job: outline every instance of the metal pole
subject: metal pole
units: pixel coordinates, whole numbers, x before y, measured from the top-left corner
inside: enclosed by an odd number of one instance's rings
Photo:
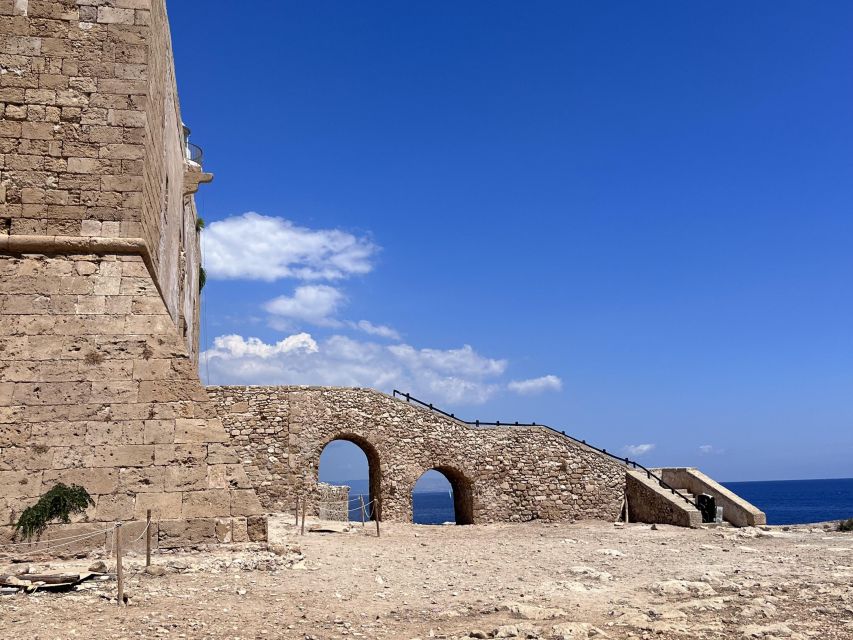
[[[147,510],[146,519],[146,567],[151,566],[151,517],[152,513],[150,509]]]
[[[117,602],[118,606],[123,606],[124,602],[124,585],[122,559],[122,553],[121,532],[122,522],[117,522],[115,526],[116,567],[117,585]]]

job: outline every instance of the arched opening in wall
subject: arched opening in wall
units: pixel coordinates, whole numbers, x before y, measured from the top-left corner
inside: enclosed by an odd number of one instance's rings
[[[361,517],[360,510],[360,497],[365,505],[367,519],[373,519],[375,501],[381,494],[381,475],[379,457],[374,447],[366,440],[358,436],[347,434],[342,434],[329,441],[323,448],[319,458],[318,475],[319,482],[337,486],[349,486],[349,519],[358,521]]]
[[[412,495],[413,509],[413,522],[419,524],[435,524],[454,523],[460,525],[473,524],[473,497],[471,483],[461,472],[451,467],[440,466],[429,470],[422,474],[414,486]]]

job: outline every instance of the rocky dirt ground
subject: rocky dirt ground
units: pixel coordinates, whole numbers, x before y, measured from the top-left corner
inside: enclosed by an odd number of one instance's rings
[[[156,575],[145,574],[139,556],[128,557],[130,606],[115,606],[115,582],[87,582],[72,592],[0,595],[0,637],[18,639],[119,638],[291,638],[323,640],[358,638],[559,638],[655,638],[680,640],[698,638],[784,638],[853,639],[853,536],[816,527],[687,530],[673,527],[598,523],[490,525],[463,527],[383,524],[379,540],[374,528],[355,525],[350,532],[298,534],[285,518],[272,521],[270,547],[244,545],[201,552],[155,555]],[[32,570],[84,570],[96,556],[74,561],[32,564]]]

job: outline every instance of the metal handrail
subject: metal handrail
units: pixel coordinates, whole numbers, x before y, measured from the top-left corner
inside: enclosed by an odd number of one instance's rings
[[[203,150],[199,146],[189,142],[186,143],[187,155],[187,159],[199,165],[203,164],[202,163],[203,157]]]
[[[597,447],[588,443],[584,440],[575,438],[562,430],[558,430],[545,424],[532,422],[528,423],[514,422],[486,422],[478,420],[472,421],[467,421],[457,417],[453,414],[434,407],[433,404],[422,401],[409,394],[393,389],[392,397],[402,397],[409,403],[414,403],[441,415],[443,415],[466,425],[478,427],[484,426],[509,427],[539,427],[547,429],[574,442],[585,446],[635,469],[640,469],[646,473],[648,479],[654,478],[662,488],[669,489],[675,496],[676,494],[695,508],[696,504],[679,491],[667,483],[659,476],[641,464],[626,457],[622,458],[602,448]]]

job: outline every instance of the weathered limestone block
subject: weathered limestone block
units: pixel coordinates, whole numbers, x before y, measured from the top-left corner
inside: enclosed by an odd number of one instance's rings
[[[250,542],[260,542],[268,540],[268,521],[266,517],[262,516],[252,516],[247,519],[247,535]]]
[[[189,467],[179,466],[170,466],[165,469],[165,476],[164,485],[167,492],[200,491],[209,488],[208,474],[207,467],[197,464]]]
[[[204,490],[184,492],[182,500],[182,517],[187,518],[194,518],[203,517],[213,513],[222,514],[227,513],[230,517],[231,505],[231,496],[229,490],[217,489],[204,489]]]
[[[134,504],[134,496],[130,494],[113,493],[109,495],[103,495],[98,497],[94,520],[102,522],[114,521],[127,519],[129,514],[133,514]]]
[[[136,519],[145,518],[147,510],[151,510],[153,518],[157,520],[168,518],[173,518],[182,511],[182,493],[175,493],[156,492],[152,493],[137,493],[135,497],[135,502],[133,516]]]
[[[188,546],[213,542],[216,538],[215,531],[216,519],[211,518],[159,520],[159,536],[158,543],[160,548],[172,548]]]
[[[256,516],[264,512],[264,510],[254,490],[241,489],[231,490],[231,515],[238,516]]]
[[[218,419],[177,419],[175,422],[175,433],[174,440],[177,443],[216,442],[227,442],[228,438],[222,425]]]

